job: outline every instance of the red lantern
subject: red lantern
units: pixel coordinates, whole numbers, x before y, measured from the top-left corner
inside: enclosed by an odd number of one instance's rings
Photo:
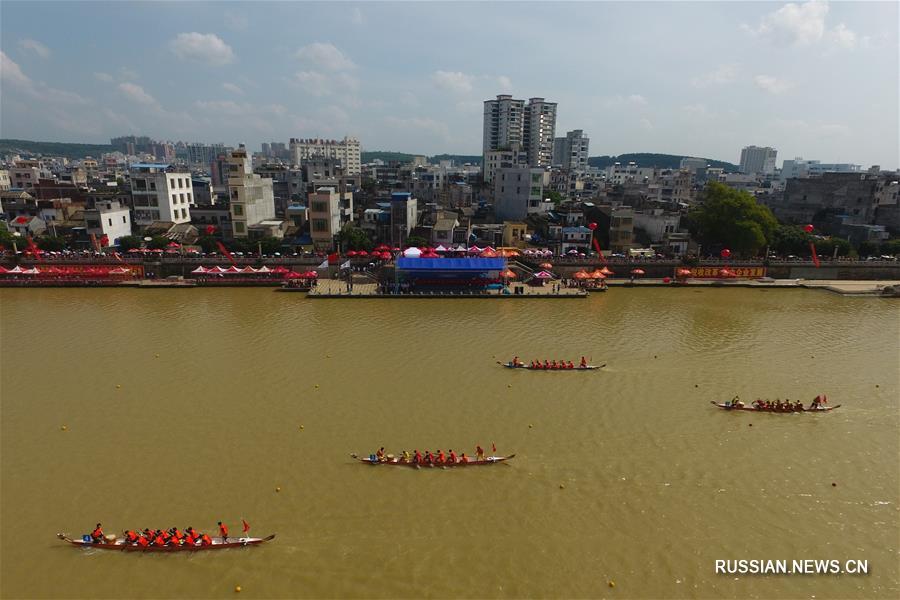
[[[720,256],[724,259],[728,259],[731,255],[731,251],[727,248],[725,248],[720,252]]]
[[[806,233],[812,233],[814,229],[814,226],[811,224],[807,224],[803,228]]]
[[[663,282],[667,284],[671,282],[671,278],[669,277],[664,277],[663,280]]]
[[[595,222],[592,222],[588,224],[588,228],[592,231],[596,230],[598,226],[599,225]]]
[[[205,229],[205,233],[208,235],[212,235],[216,232],[216,227],[213,225],[207,225]]]

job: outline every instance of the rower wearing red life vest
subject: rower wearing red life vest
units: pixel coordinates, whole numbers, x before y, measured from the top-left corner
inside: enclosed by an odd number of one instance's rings
[[[572,361],[568,361],[566,365],[566,368],[569,369],[573,369],[574,367]]]
[[[469,460],[469,459],[465,452],[464,452],[461,454],[460,461],[462,464],[468,464]]]
[[[137,542],[139,536],[134,530],[128,530],[124,532],[125,539],[127,544],[133,544]]]
[[[437,457],[437,464],[444,464],[445,462],[445,455],[443,451],[439,449]]]
[[[158,531],[156,535],[153,540],[153,545],[159,547],[165,546],[166,545],[166,541],[161,532]]]
[[[587,367],[587,362],[584,356],[582,356],[581,359],[580,364],[580,368],[584,368]]]
[[[384,447],[381,447],[376,453],[376,459],[380,462],[384,462],[385,458],[385,452]]]
[[[418,465],[422,464],[423,458],[421,453],[417,450],[415,450],[414,453],[413,459],[413,463]]]
[[[228,535],[228,529],[226,525],[225,525],[220,521],[218,523],[220,535],[222,538],[222,542],[225,543],[227,539]]]
[[[476,448],[476,460],[479,461],[484,460],[484,450],[479,446],[481,445],[477,445]]]
[[[449,452],[449,462],[452,464],[456,464],[457,460],[457,456],[456,455],[452,449],[450,449]]]
[[[546,358],[543,363],[543,369],[548,369],[550,368],[550,364],[548,360]]]
[[[150,541],[147,537],[143,536],[139,536],[137,539],[137,545],[144,548],[148,547],[150,545]]]
[[[213,544],[212,540],[209,535],[204,533],[200,538],[202,547],[203,546],[208,546]]]
[[[93,543],[102,543],[104,536],[102,528],[101,523],[97,523],[95,528],[90,535]]]

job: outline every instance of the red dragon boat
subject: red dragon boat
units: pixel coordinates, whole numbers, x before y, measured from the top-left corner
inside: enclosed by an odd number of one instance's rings
[[[467,462],[463,462],[435,464],[417,464],[410,461],[404,461],[399,458],[389,454],[385,460],[379,461],[373,457],[361,457],[356,454],[350,454],[352,458],[363,463],[374,466],[397,466],[417,468],[445,468],[482,466],[498,464],[509,460],[515,457],[515,454],[504,456],[490,456],[486,457],[482,460],[470,460]]]
[[[151,546],[144,547],[139,545],[126,543],[124,539],[117,539],[112,542],[96,543],[83,539],[79,540],[73,539],[59,532],[56,536],[61,540],[78,547],[108,550],[143,552],[189,552],[215,550],[230,548],[237,548],[262,544],[275,538],[275,533],[263,538],[244,537],[236,538],[226,538],[230,541],[224,542],[220,537],[212,538],[212,545]]]

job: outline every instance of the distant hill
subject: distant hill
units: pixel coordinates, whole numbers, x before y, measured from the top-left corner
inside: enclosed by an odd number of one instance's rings
[[[386,162],[398,161],[404,163],[411,162],[415,156],[426,156],[430,163],[436,164],[442,160],[453,160],[455,164],[474,163],[481,163],[481,155],[464,155],[442,154],[431,156],[388,151],[363,151],[361,154],[361,163],[368,163],[377,159]]]
[[[71,159],[83,158],[87,156],[99,158],[101,154],[113,151],[112,146],[101,144],[66,143],[52,142],[41,142],[13,139],[0,139],[0,155],[11,154],[61,156]]]
[[[641,167],[652,167],[678,169],[680,165],[680,161],[689,156],[652,153],[632,153],[615,156],[603,156],[589,157],[588,164],[593,167],[605,168],[617,162],[622,163],[634,162]],[[722,168],[727,172],[735,172],[739,170],[738,166],[731,163],[706,158],[706,160],[711,167]]]

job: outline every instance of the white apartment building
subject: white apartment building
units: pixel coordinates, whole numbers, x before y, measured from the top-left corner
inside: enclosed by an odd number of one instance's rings
[[[777,150],[770,147],[747,146],[742,149],[740,160],[740,169],[742,173],[749,174],[772,175],[775,171]]]
[[[333,187],[319,187],[315,192],[308,195],[308,211],[311,237],[314,245],[317,249],[328,250],[334,249],[334,241],[344,225],[353,220],[353,192],[345,192],[341,194]]]
[[[544,98],[531,98],[525,108],[525,115],[523,133],[523,145],[528,153],[530,166],[550,166],[552,162],[553,145],[554,141],[557,111],[557,103],[544,101]]]
[[[127,206],[122,206],[118,200],[105,200],[96,202],[94,209],[88,209],[84,210],[84,216],[87,233],[95,235],[99,242],[105,235],[109,246],[115,246],[119,239],[132,234],[130,211]]]
[[[514,146],[524,147],[524,128],[525,106],[524,100],[513,99],[511,95],[498,95],[496,99],[484,101],[483,141],[483,156],[490,151],[510,148]]]
[[[630,162],[624,165],[617,162],[605,169],[605,178],[607,182],[617,185],[627,183],[643,183],[654,177],[655,173],[655,169],[651,167],[638,167],[636,163]]]
[[[550,184],[550,172],[544,168],[538,167],[518,166],[520,167],[501,168],[496,171],[493,179],[494,205],[495,215],[499,221],[519,221],[523,219],[529,214],[546,212],[552,204],[544,201],[544,192]]]
[[[193,196],[190,171],[169,170],[169,164],[137,163],[130,166],[131,189],[134,224],[141,227],[149,225],[156,221],[166,221],[178,224],[190,222],[190,206],[193,201]]]
[[[343,140],[328,140],[315,138],[303,139],[291,138],[289,145],[292,162],[296,165],[300,165],[308,159],[321,158],[339,159],[346,175],[359,175],[361,171],[360,144],[358,139],[344,136]]]
[[[805,178],[819,176],[827,172],[861,172],[861,165],[845,163],[822,163],[817,160],[805,160],[801,157],[797,157],[792,160],[784,160],[780,176],[780,180],[786,180],[792,178]]]
[[[483,179],[485,183],[491,183],[497,169],[502,168],[508,168],[520,166],[528,166],[528,153],[516,144],[511,149],[497,150],[490,150],[484,153]]]
[[[0,169],[0,191],[8,191],[11,187],[11,183],[10,174],[8,170],[4,169]]]
[[[583,130],[574,130],[567,133],[565,137],[559,137],[554,139],[552,165],[575,171],[584,171],[588,168],[589,138],[584,135]]]
[[[252,164],[245,147],[241,145],[238,149],[231,152],[227,159],[227,175],[233,236],[237,238],[247,238],[250,227],[275,218],[275,210],[273,184],[272,179],[264,178],[252,172]]]

